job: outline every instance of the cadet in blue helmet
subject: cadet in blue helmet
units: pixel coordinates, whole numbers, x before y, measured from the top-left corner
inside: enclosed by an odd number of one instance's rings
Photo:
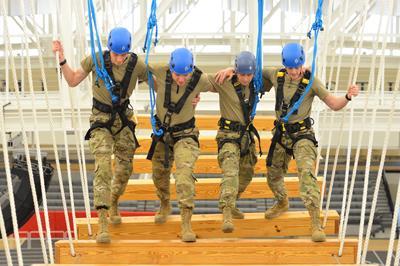
[[[169,64],[155,64],[149,65],[150,70],[157,83],[156,110],[156,127],[163,130],[163,134],[159,136],[153,135],[152,142],[147,158],[152,161],[152,176],[157,195],[160,200],[160,207],[155,216],[155,223],[160,224],[165,223],[171,211],[170,196],[170,175],[173,162],[175,162],[176,168],[174,175],[178,204],[181,216],[181,239],[185,242],[196,242],[196,236],[191,227],[191,218],[194,206],[195,182],[193,175],[193,169],[199,155],[199,131],[195,123],[195,110],[193,106],[193,101],[199,93],[209,91],[211,87],[206,74],[196,67],[192,53],[187,48],[178,48],[171,53]]]
[[[145,63],[135,54],[130,52],[132,39],[129,31],[125,28],[117,27],[110,31],[107,42],[108,50],[98,53],[97,56],[103,56],[106,69],[113,81],[114,87],[111,93],[119,100],[115,103],[112,102],[112,96],[101,79],[96,82],[96,74],[92,57],[88,56],[81,61],[81,67],[75,71],[70,67],[65,58],[63,47],[60,41],[53,41],[53,51],[58,53],[62,73],[70,88],[79,85],[91,72],[93,82],[92,86],[93,100],[93,106],[90,121],[91,126],[85,137],[89,142],[90,150],[94,157],[96,168],[93,182],[94,196],[94,206],[98,213],[98,232],[96,238],[97,243],[107,243],[111,241],[108,231],[107,213],[109,214],[111,223],[116,224],[122,223],[118,207],[118,199],[123,193],[132,171],[132,165],[134,153],[138,145],[135,135],[135,125],[132,121],[133,111],[130,107],[129,100],[138,80],[147,82],[147,73]],[[115,155],[115,166],[113,179],[111,160],[111,155]]]
[[[313,121],[310,117],[313,99],[316,95],[330,108],[335,111],[342,109],[354,97],[358,95],[359,89],[356,85],[350,85],[345,95],[340,97],[330,94],[323,83],[316,77],[311,88],[298,110],[289,117],[288,123],[284,123],[282,120],[302,95],[311,77],[311,73],[303,67],[305,60],[305,54],[302,46],[297,43],[288,43],[282,49],[282,63],[285,68],[263,68],[263,77],[267,92],[274,86],[276,96],[275,109],[276,117],[275,126],[267,161],[267,178],[268,184],[275,196],[276,202],[272,207],[265,212],[265,219],[271,219],[277,217],[288,210],[289,206],[288,196],[284,183],[284,176],[287,172],[290,160],[295,157],[300,185],[300,194],[304,204],[310,215],[313,241],[318,242],[325,241],[326,237],[320,222],[320,191],[314,174],[317,157],[317,142],[312,127]],[[233,69],[227,69],[219,73],[218,78],[219,82],[232,75]]]
[[[256,95],[253,80],[256,69],[256,61],[255,57],[251,52],[243,51],[238,54],[235,59],[234,69],[235,73],[231,80],[226,80],[221,84],[217,83],[214,76],[209,78],[215,91],[219,93],[219,101],[221,117],[218,124],[219,128],[216,138],[218,145],[218,161],[223,173],[223,177],[221,181],[220,192],[219,207],[223,214],[222,232],[231,233],[234,229],[233,219],[243,219],[244,215],[236,206],[236,201],[245,190],[251,181],[254,174],[254,169],[257,159],[254,136],[258,137],[258,142],[260,141],[258,133],[252,122],[251,116],[251,111],[255,103]]]

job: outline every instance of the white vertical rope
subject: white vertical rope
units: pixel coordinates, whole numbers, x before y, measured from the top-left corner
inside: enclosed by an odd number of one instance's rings
[[[396,233],[397,226],[400,206],[400,182],[398,182],[397,192],[396,196],[396,200],[394,208],[394,213],[392,223],[391,231],[390,235],[388,251],[387,253],[386,266],[390,266],[391,264],[392,253],[394,244],[394,240]],[[399,266],[400,258],[400,241],[398,241],[397,245],[395,258],[394,261],[394,266]],[[396,94],[399,89],[400,77],[400,67],[398,70],[395,88],[396,92]]]
[[[7,50],[10,57],[10,62],[15,90],[16,101],[18,109],[18,114],[20,122],[22,136],[26,160],[29,179],[32,195],[33,202],[39,234],[42,251],[43,259],[46,264],[48,264],[48,257],[46,247],[43,236],[42,224],[37,197],[34,178],[32,168],[30,156],[26,131],[22,108],[20,100],[18,80],[14,58],[13,51],[10,41],[10,37],[8,29],[8,22],[6,18],[4,21],[4,33],[5,45],[7,46]],[[4,1],[2,10],[3,16],[7,16],[7,11],[5,10]]]
[[[39,123],[38,122],[36,108],[36,96],[34,91],[32,73],[32,69],[30,57],[29,52],[29,47],[27,33],[27,26],[26,21],[25,6],[24,1],[20,0],[20,5],[22,13],[22,18],[23,30],[24,36],[23,41],[25,48],[27,59],[28,81],[30,93],[31,93],[32,101],[31,100],[32,107],[34,126],[34,135],[36,150],[36,155],[38,163],[39,176],[41,193],[42,193],[42,198],[44,214],[45,225],[47,240],[47,244],[49,252],[50,263],[54,263],[54,257],[52,243],[48,210],[47,198],[44,179],[43,167],[39,136],[38,127]]]
[[[367,203],[368,189],[370,170],[371,159],[372,153],[372,149],[375,130],[372,126],[369,131],[369,138],[367,154],[364,181],[363,195],[359,230],[357,256],[357,263],[359,264],[361,261],[362,250],[364,230],[364,226],[366,207]],[[376,118],[377,107],[375,104],[372,111],[372,115],[371,124],[373,125],[375,124]],[[385,40],[382,46],[382,55],[380,59],[384,61],[384,56]],[[382,85],[378,81],[377,86]],[[384,34],[387,35],[387,32]],[[378,76],[379,79],[379,73]]]
[[[358,141],[356,153],[354,163],[349,191],[346,208],[345,218],[344,223],[344,227],[342,231],[341,241],[339,251],[339,257],[342,254],[344,246],[344,241],[346,233],[349,216],[354,188],[357,171],[358,165],[361,149],[362,141],[364,136],[365,128],[363,127],[360,132],[360,136],[358,137]],[[366,125],[369,103],[369,99],[373,90],[375,69],[376,65],[377,48],[376,44],[373,47],[373,52],[372,61],[370,65],[370,72],[363,111],[362,124]],[[380,34],[380,28],[382,20],[382,14],[379,20],[377,33],[376,37],[376,42],[373,43],[377,44]]]
[[[9,87],[10,89],[9,83],[10,85],[9,78],[9,59],[6,53],[5,55],[5,80],[6,84],[5,85],[6,99],[5,99],[7,104],[9,101]],[[4,20],[7,18],[4,16],[3,20]],[[7,51],[7,49],[4,50]]]
[[[318,57],[321,61],[322,67],[322,80],[323,84],[326,84],[326,70],[327,66],[328,44],[331,36],[329,34],[325,34],[324,43],[324,47],[323,51],[322,56]],[[315,124],[315,130],[316,140],[321,139],[320,136],[320,115],[322,107],[322,102],[318,97],[316,106],[317,108],[317,112],[314,120]],[[317,150],[317,158],[316,162],[314,175],[317,177],[318,176],[319,166],[321,155],[321,153],[322,145],[318,145]],[[329,0],[328,8],[327,25],[330,25],[331,18],[332,14],[332,10],[333,2],[332,0]]]
[[[14,236],[16,245],[16,249],[18,264],[19,266],[23,266],[23,261],[21,248],[21,244],[19,234],[18,223],[16,213],[14,193],[10,168],[10,163],[8,153],[8,149],[6,137],[5,128],[3,108],[0,108],[0,129],[2,142],[4,162],[5,169],[6,175],[7,187],[9,195],[10,209],[13,227]],[[2,7],[1,11],[3,15],[3,25],[6,25],[7,22],[6,4],[5,0],[2,0]],[[9,48],[7,44],[5,47],[5,52],[6,62],[10,63],[8,60],[9,52]],[[8,81],[6,85],[7,87],[7,101],[8,103],[9,88]],[[4,34],[3,38],[6,39],[6,33],[4,30],[3,34]],[[8,77],[8,65],[7,63],[7,79]],[[17,86],[15,90],[18,90]]]
[[[85,211],[88,229],[88,235],[92,236],[91,218],[90,205],[88,185],[85,155],[85,148],[83,138],[82,130],[83,126],[82,125],[81,115],[80,100],[80,96],[76,97],[77,101],[77,114],[78,126],[74,127],[75,131],[75,135],[76,143],[79,143],[79,149],[77,149],[78,155],[78,159],[82,161],[82,168],[80,168],[81,180]],[[82,1],[77,0],[78,2],[73,5],[76,9],[76,16],[79,22],[84,25],[85,24],[83,12],[84,12],[84,7]],[[81,34],[84,37],[80,39],[79,45],[82,55],[85,51],[85,43],[84,39],[85,34]],[[72,99],[70,96],[71,106],[74,111],[73,105],[74,106]],[[84,33],[85,27],[81,27],[81,29]]]
[[[390,136],[393,118],[394,110],[396,101],[397,91],[395,87],[395,92],[392,100],[392,104],[391,109],[389,115],[388,123],[388,127],[385,132],[385,136],[382,151],[381,158],[378,171],[373,198],[371,205],[370,215],[366,234],[365,239],[363,251],[361,261],[361,263],[366,263],[366,257],[368,249],[369,241],[371,234],[372,227],[379,191],[381,181],[382,177],[383,168],[386,156],[387,149]],[[387,43],[390,24],[390,20],[388,17],[387,21],[385,33],[382,45],[382,50],[381,61],[384,61],[385,57],[385,52]],[[389,1],[389,10],[393,10],[393,0]],[[384,71],[384,69],[380,69],[380,71]]]
[[[365,11],[361,21],[358,26],[357,32],[358,34],[356,39],[358,42],[358,46],[360,47],[352,58],[352,60],[349,78],[348,85],[352,84],[352,77],[354,73],[354,80],[356,80],[358,73],[359,67],[355,66],[356,62],[359,64],[359,61],[364,34],[363,35],[366,20],[367,10],[369,9],[364,9]],[[334,166],[332,171],[332,175],[329,193],[328,194],[328,198],[326,206],[326,212],[324,216],[324,226],[326,225],[327,219],[327,211],[329,210],[330,198],[332,194],[333,186],[334,181],[336,172],[336,168],[338,160],[343,133],[343,128],[344,124],[345,116],[347,112],[347,108],[342,111],[342,116],[340,130],[341,131],[338,146],[337,144],[334,162]],[[342,203],[343,204],[345,203],[345,199],[347,194],[347,185],[349,166],[350,168],[349,162],[346,162],[346,174],[344,186],[344,199]],[[343,226],[343,222],[341,221],[339,231],[340,235]],[[352,126],[353,113],[351,113],[350,120],[351,128]],[[338,86],[339,81],[337,76],[336,82],[336,86]],[[350,150],[347,155],[349,159],[351,151],[351,146]],[[351,138],[352,132],[350,130],[349,135],[350,140]],[[342,205],[342,211],[344,210],[344,206]],[[364,1],[370,1],[366,0]]]
[[[69,153],[68,140],[66,131],[67,131],[65,115],[64,105],[63,101],[60,105],[61,111],[61,116],[63,131],[64,146],[65,154],[66,158],[65,158],[67,166],[67,176],[69,192],[71,209],[73,229],[75,239],[77,239],[77,233],[76,216],[74,199],[74,195],[72,182],[71,167]],[[52,14],[53,28],[53,40],[57,35],[58,24],[54,14]],[[60,91],[62,87],[61,80],[61,76],[59,66],[59,62],[57,62],[57,77],[58,87]],[[59,10],[58,1],[56,1],[56,10]],[[56,55],[57,61],[58,59],[58,55]],[[72,117],[71,119],[74,119],[73,115]],[[69,94],[67,95],[71,98]],[[71,105],[72,111],[73,109]]]
[[[341,210],[341,214],[345,214],[345,208],[346,206],[349,176],[352,145],[353,136],[354,114],[354,105],[352,101],[348,103],[350,108],[349,124],[348,139],[346,160],[345,175],[343,190],[342,206]],[[363,39],[365,26],[368,12],[369,0],[365,0],[365,7],[363,15],[360,30],[358,31],[360,39],[357,50],[356,57],[355,69],[353,77],[349,75],[349,84],[355,84],[357,80],[359,68],[361,54],[361,50],[363,43]],[[341,215],[340,219],[339,230],[339,236],[341,236],[343,232],[342,232],[344,225],[344,215]]]
[[[60,163],[57,144],[55,133],[53,116],[50,108],[50,104],[48,96],[47,80],[44,67],[44,63],[42,53],[39,52],[39,63],[41,72],[41,76],[43,83],[44,93],[47,110],[51,132],[53,148],[55,157],[57,173],[60,189],[61,196],[63,207],[65,221],[66,225],[71,254],[73,256],[75,256],[75,252],[72,240],[70,223],[69,218],[65,196],[63,181]],[[36,39],[39,40],[39,36],[35,27],[33,27],[33,33]],[[42,49],[39,41],[36,42],[38,52],[43,50]],[[34,6],[33,0],[30,1],[32,11]]]
[[[326,152],[324,169],[323,178],[323,185],[321,191],[321,200],[320,207],[322,211],[322,208],[324,199],[326,184],[330,153],[332,138],[333,131],[331,129],[328,134],[328,144]],[[338,59],[338,63],[336,73],[335,84],[334,93],[337,93],[340,73],[341,69],[343,53],[344,38],[344,34],[343,33],[340,37],[340,41],[339,46],[340,47]],[[346,18],[348,15],[348,10],[349,0],[346,0],[344,4],[344,17]],[[331,112],[330,123],[330,127],[328,128],[333,128],[334,120],[334,116],[336,116],[332,113]],[[345,26],[345,20],[343,20],[341,25],[341,29],[340,32],[344,32]],[[328,219],[325,216],[324,217],[324,219]]]
[[[12,260],[10,252],[10,248],[8,243],[8,239],[5,226],[4,219],[1,206],[0,207],[0,230],[2,238],[4,250],[5,252],[7,263],[8,266],[12,266]],[[3,112],[1,107],[0,110],[0,122],[1,120],[0,126],[1,132],[2,137],[5,136],[5,133],[3,121]],[[4,150],[4,141],[2,144]],[[12,191],[8,193],[13,193],[13,191]],[[9,200],[10,200],[11,203],[11,197]]]
[[[394,240],[396,236],[396,231],[398,224],[398,220],[400,205],[400,182],[398,182],[398,183],[395,206],[394,207],[394,211],[391,229],[390,233],[389,244],[387,254],[386,262],[385,266],[390,266],[391,264],[392,255],[394,247]],[[400,66],[398,69],[397,76],[395,84],[395,93],[392,105],[394,101],[395,103],[395,98],[397,98],[400,82]],[[400,255],[400,244],[399,246],[400,240],[397,245],[396,254],[395,258],[394,265],[397,266],[399,265]]]

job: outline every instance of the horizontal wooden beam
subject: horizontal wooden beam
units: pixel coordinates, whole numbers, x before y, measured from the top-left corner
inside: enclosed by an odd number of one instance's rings
[[[218,148],[215,136],[201,136],[201,134],[199,139],[200,147],[200,153],[203,154],[217,154],[218,152]],[[138,137],[138,140],[140,144],[140,147],[136,150],[135,154],[147,154],[151,145],[151,141],[150,137]],[[271,137],[262,137],[261,140],[261,146],[264,153],[265,154],[267,154],[270,146],[271,141]],[[257,151],[258,153],[258,143],[256,139],[256,143]]]
[[[55,263],[98,263],[107,264],[111,263],[150,264],[180,264],[184,265],[203,264],[287,264],[305,263],[312,264],[356,263],[357,239],[347,239],[344,246],[344,251],[341,257],[337,256],[340,243],[338,239],[329,239],[325,242],[315,243],[307,239],[201,239],[194,243],[184,243],[178,240],[119,240],[113,241],[109,244],[98,244],[93,240],[77,240],[73,241],[76,256],[71,256],[70,252],[69,241],[62,240],[55,243]]]
[[[129,181],[124,194],[120,198],[120,200],[158,200],[153,182],[151,179],[131,179]],[[196,183],[196,199],[218,199],[219,197],[221,178],[199,178]],[[265,177],[255,177],[247,188],[245,192],[242,193],[241,198],[272,198],[273,194],[269,188]],[[300,197],[298,177],[286,177],[285,182],[289,197]],[[171,177],[171,184],[170,188],[172,201],[176,199],[175,180]],[[320,189],[322,185],[322,177],[318,177],[317,181]]]
[[[195,166],[194,173],[213,174],[218,174],[222,172],[218,164],[217,155],[200,155],[197,161]],[[151,161],[147,160],[145,155],[136,155],[134,158],[133,172],[138,174],[143,173],[152,173],[152,166]],[[266,173],[266,157],[264,154],[262,157],[258,157],[258,161],[255,167],[255,173]],[[297,169],[295,160],[291,160],[289,164],[288,173],[296,173]],[[94,162],[86,162],[86,167],[88,171],[94,171]],[[79,164],[75,163],[71,163],[71,171],[79,171]],[[61,164],[61,169],[66,171],[68,165],[64,164]],[[172,170],[175,171],[175,165]]]
[[[380,266],[377,264],[344,264],[347,266]],[[74,263],[75,266],[103,266],[106,264],[78,264]],[[312,264],[315,266],[335,266],[340,265],[337,263],[335,264]],[[107,264],[107,266],[130,266],[134,264],[132,264]],[[301,264],[280,264],[283,266],[298,266]],[[32,264],[32,266],[47,266],[50,264]],[[72,264],[55,264],[58,266],[69,266]],[[232,264],[218,264],[218,266],[232,266]],[[210,266],[210,264],[195,264],[198,266]],[[155,266],[160,264],[147,264],[145,265],[141,265],[144,266]],[[174,266],[182,266],[182,264],[169,264],[167,265]],[[260,264],[246,264],[246,266],[253,266],[260,265]],[[262,264],[264,266],[273,266],[273,264]],[[52,264],[51,264],[49,265],[54,265]],[[214,264],[213,264],[211,265],[216,265]]]
[[[214,130],[218,129],[218,121],[221,117],[218,115],[196,115],[196,125],[199,129],[204,130]],[[273,116],[263,116],[259,115],[261,116],[256,116],[254,120],[254,124],[258,131],[269,131],[273,130],[275,117]],[[144,129],[151,129],[150,115],[138,115],[137,118],[138,119],[137,128]]]
[[[264,213],[245,213],[245,219],[234,220],[235,229],[233,233],[223,233],[221,230],[222,218],[222,214],[201,214],[192,216],[192,226],[194,231],[199,239],[220,238],[262,238],[292,236],[310,236],[310,218],[308,212],[304,211],[297,211],[295,212],[287,212],[272,220],[268,220],[264,218]],[[122,224],[109,226],[110,235],[112,240],[138,240],[142,239],[151,240],[171,240],[178,239],[178,235],[181,229],[181,220],[180,215],[173,215],[168,218],[167,223],[159,225],[154,224],[154,216],[146,216],[122,217]],[[339,214],[335,211],[329,211],[327,224],[324,231],[328,235],[333,235],[338,233]],[[91,239],[88,235],[87,219],[77,219],[78,239]],[[91,221],[93,231],[97,232],[97,218],[93,218]],[[321,222],[324,216],[321,213]]]

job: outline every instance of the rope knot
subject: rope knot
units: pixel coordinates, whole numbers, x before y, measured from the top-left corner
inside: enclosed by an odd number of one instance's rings
[[[155,15],[153,15],[149,16],[149,17],[147,25],[147,29],[151,29],[156,26],[157,26],[157,19]]]
[[[322,31],[324,30],[323,26],[323,22],[322,19],[318,18],[317,17],[315,21],[312,25],[310,30],[307,34],[307,36],[310,40],[311,39],[312,33],[312,31],[316,32],[317,31]]]

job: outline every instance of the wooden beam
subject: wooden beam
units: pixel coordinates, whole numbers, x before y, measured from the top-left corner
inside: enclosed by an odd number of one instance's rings
[[[196,115],[196,125],[199,129],[206,130],[218,130],[218,121],[221,117],[218,115]],[[254,124],[258,131],[269,131],[273,130],[275,117],[273,116],[256,116],[254,120]],[[150,115],[138,115],[137,118],[138,119],[137,128],[144,129],[151,129],[150,119]]]
[[[69,266],[72,264],[32,264],[32,266],[46,266],[50,265],[65,266]],[[377,264],[344,264],[347,266],[380,266]],[[103,266],[106,264],[73,264],[76,266]],[[335,266],[340,265],[337,263],[335,264],[312,264],[315,266]],[[132,264],[107,264],[107,266],[130,266],[134,264]],[[280,264],[283,266],[298,266],[301,264]],[[144,266],[156,266],[160,264],[144,264],[146,265],[141,265]],[[210,266],[211,264],[195,264],[198,266]],[[218,264],[218,266],[232,266],[232,264]],[[182,266],[182,264],[169,264],[167,265],[174,266]],[[246,264],[246,266],[253,266],[260,265],[260,264]],[[274,266],[271,264],[262,264],[264,266]],[[213,265],[215,266],[215,264],[212,264]]]
[[[153,182],[151,179],[131,179],[129,181],[124,194],[120,198],[120,200],[158,200]],[[196,199],[218,199],[220,190],[220,178],[199,178],[195,185],[196,187]],[[242,193],[241,198],[272,198],[273,194],[269,188],[265,177],[255,177],[247,188],[245,192]],[[298,177],[286,177],[285,182],[289,197],[300,197]],[[171,180],[171,184],[170,188],[172,200],[176,200],[175,181],[172,177]],[[317,181],[320,189],[322,185],[322,177],[318,177]]]
[[[69,266],[72,264],[32,264],[32,266],[46,266],[50,265],[65,266]],[[346,266],[380,266],[377,264],[346,264]],[[73,264],[76,266],[104,266],[104,264]],[[133,264],[107,264],[107,266],[130,266]],[[315,266],[336,266],[340,264],[338,264],[312,264]],[[301,264],[280,264],[283,266],[298,266]],[[156,266],[160,264],[147,264],[145,265],[141,265],[144,266]],[[210,264],[195,264],[198,266],[210,266]],[[218,264],[218,266],[233,266],[230,264]],[[171,266],[182,266],[182,264],[168,264]],[[253,266],[260,265],[260,264],[246,264],[246,266]],[[271,264],[262,264],[264,266],[274,266]],[[213,264],[211,265],[216,265],[214,264]]]
[[[197,161],[195,166],[194,173],[213,174],[218,174],[222,172],[218,164],[217,155],[200,155]],[[133,172],[138,174],[143,173],[152,173],[152,166],[151,161],[147,160],[145,155],[136,155],[134,158]],[[255,173],[259,173],[266,174],[266,157],[264,154],[262,157],[258,157],[258,161],[255,167]],[[297,169],[295,160],[291,160],[289,164],[288,173],[297,173]],[[92,160],[91,162],[87,161],[86,166],[88,171],[94,171],[94,163]],[[75,163],[71,163],[71,171],[79,171],[79,164]],[[61,164],[61,169],[66,171],[67,169],[66,164]],[[175,171],[175,165],[172,170]]]
[[[297,211],[295,212],[287,212],[272,220],[268,220],[264,218],[264,212],[260,213],[245,213],[245,219],[234,220],[235,229],[233,233],[223,233],[221,230],[222,214],[201,214],[192,216],[192,227],[198,239],[223,238],[263,238],[293,236],[310,236],[310,218],[307,211]],[[112,240],[138,240],[142,239],[151,240],[170,240],[179,239],[178,235],[181,229],[181,220],[180,215],[173,215],[168,218],[167,223],[160,225],[154,224],[154,216],[146,216],[122,217],[122,224],[109,226],[110,235]],[[329,211],[327,224],[324,231],[328,235],[333,235],[338,233],[339,214],[335,211]],[[77,219],[78,239],[89,239],[86,219]],[[93,218],[91,221],[93,231],[97,232],[97,218]],[[321,222],[323,219],[323,214],[321,214]]]
[[[338,239],[329,239],[325,242],[315,243],[308,239],[201,239],[194,243],[184,243],[178,240],[119,240],[113,241],[109,244],[98,244],[92,240],[73,240],[76,256],[71,256],[70,252],[69,241],[63,240],[56,242],[55,263],[101,263],[105,264],[118,262],[119,263],[142,264],[180,264],[184,265],[203,264],[283,264],[305,263],[309,264],[356,263],[357,239],[347,239],[342,257],[337,256],[340,243]]]
[[[201,134],[199,139],[200,145],[200,153],[203,154],[217,154],[218,150],[217,142],[216,141],[215,136],[201,136]],[[151,139],[148,137],[138,137],[139,143],[140,143],[140,147],[136,150],[135,154],[147,154],[151,145]],[[271,137],[262,137],[261,140],[262,149],[265,155],[266,153],[267,155],[270,145],[271,141]],[[258,152],[258,143],[256,143],[257,150]]]

